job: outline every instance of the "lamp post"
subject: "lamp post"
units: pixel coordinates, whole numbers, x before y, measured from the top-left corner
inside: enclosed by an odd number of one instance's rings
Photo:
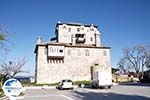
[[[9,61],[9,64],[12,65],[12,61]]]
[[[12,74],[11,76],[12,72],[11,71],[12,67],[11,69],[12,63],[12,61],[9,61],[9,66],[10,70],[9,68],[10,72],[9,78],[12,78]]]

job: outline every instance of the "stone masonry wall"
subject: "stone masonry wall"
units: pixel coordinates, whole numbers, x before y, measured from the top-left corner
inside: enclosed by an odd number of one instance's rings
[[[53,83],[58,82],[63,79],[70,79],[74,81],[81,80],[91,80],[91,66],[99,65],[97,66],[103,69],[101,70],[106,70],[111,69],[110,57],[110,53],[109,49],[99,48],[90,48],[72,47],[65,47],[65,55],[63,60],[61,59],[57,60],[56,58],[55,60],[49,59],[47,57],[47,51],[46,47],[42,46],[40,46],[39,45],[37,54],[38,54],[37,58],[37,62],[36,66],[37,70],[36,82],[39,83]]]

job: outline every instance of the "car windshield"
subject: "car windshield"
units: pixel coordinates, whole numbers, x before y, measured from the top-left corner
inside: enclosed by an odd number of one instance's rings
[[[71,80],[67,80],[67,82],[73,82]]]
[[[62,82],[73,82],[70,80],[62,80]]]

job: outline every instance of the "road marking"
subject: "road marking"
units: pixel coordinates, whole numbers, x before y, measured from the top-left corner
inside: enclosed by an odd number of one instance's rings
[[[59,95],[41,95],[29,96],[25,96],[25,98],[35,98],[48,97],[53,97],[51,96],[56,97],[60,96],[67,99],[68,100],[75,100],[70,97],[66,96],[62,94]]]
[[[47,97],[56,96],[60,96],[58,95],[36,95],[34,96],[25,96],[25,98],[34,98],[43,97]]]
[[[75,100],[70,97],[66,96],[62,94],[59,96],[61,96],[69,100]]]

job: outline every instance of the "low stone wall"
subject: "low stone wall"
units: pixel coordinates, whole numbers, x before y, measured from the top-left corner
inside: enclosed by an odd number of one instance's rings
[[[120,82],[134,82],[135,80],[135,82],[139,81],[139,79],[132,76],[130,77],[127,75],[114,75],[113,73],[112,78],[113,82],[119,83]]]

